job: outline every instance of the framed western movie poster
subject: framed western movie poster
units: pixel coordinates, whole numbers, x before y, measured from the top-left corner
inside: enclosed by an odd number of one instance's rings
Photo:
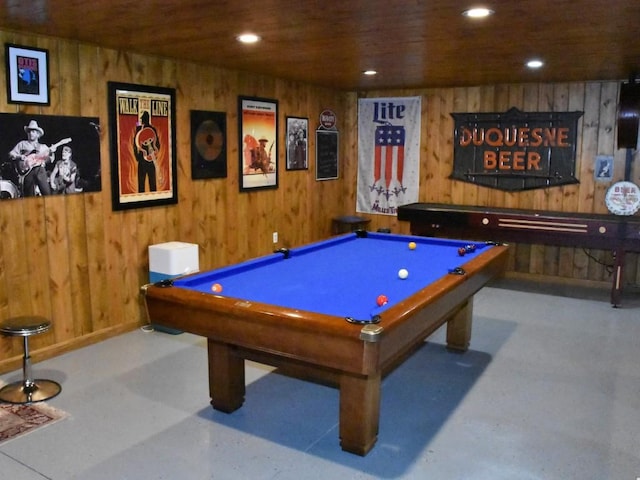
[[[112,203],[114,210],[120,210],[150,206],[173,204],[177,203],[177,167],[176,163],[175,100],[175,89],[108,82],[111,152]]]
[[[239,127],[240,175],[239,183],[241,191],[250,191],[256,189],[278,188],[278,172],[277,168],[278,148],[277,144],[278,132],[278,104],[276,100],[246,97],[239,97],[238,108]]]

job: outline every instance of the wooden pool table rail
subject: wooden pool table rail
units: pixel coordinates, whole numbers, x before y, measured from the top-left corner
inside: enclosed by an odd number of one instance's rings
[[[381,314],[382,319],[373,335],[366,333],[373,326],[348,323],[344,318],[294,310],[175,287],[144,286],[143,290],[149,317],[152,323],[208,337],[209,380],[211,403],[216,410],[231,412],[243,406],[245,393],[244,360],[248,359],[277,367],[300,378],[337,386],[340,392],[339,420],[341,445],[344,450],[364,456],[376,443],[379,419],[381,379],[419,346],[427,336],[446,323],[448,347],[460,351],[468,349],[471,332],[473,295],[491,279],[504,271],[507,258],[507,246],[497,246],[464,264],[466,275],[447,275],[422,289],[419,293],[392,306]]]

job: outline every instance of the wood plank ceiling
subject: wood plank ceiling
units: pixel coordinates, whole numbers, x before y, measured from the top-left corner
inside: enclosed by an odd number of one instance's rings
[[[603,80],[627,80],[640,70],[640,0],[634,0],[485,0],[301,0],[154,0],[102,0],[91,2],[80,0],[5,0],[0,8],[0,29],[66,38],[111,48],[181,59],[232,69],[253,72],[351,91],[390,88],[481,85],[485,84]],[[462,11],[479,3],[495,11],[489,18],[472,20],[461,15]],[[253,45],[241,45],[234,38],[245,30],[261,35],[263,41]],[[546,62],[541,69],[532,72],[523,65],[534,56]],[[371,78],[361,73],[373,68],[379,73]]]

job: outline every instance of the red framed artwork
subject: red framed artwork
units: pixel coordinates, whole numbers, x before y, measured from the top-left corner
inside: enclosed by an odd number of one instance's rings
[[[175,89],[112,82],[108,82],[111,150],[112,205],[114,210],[119,210],[177,203],[177,177],[175,115]]]

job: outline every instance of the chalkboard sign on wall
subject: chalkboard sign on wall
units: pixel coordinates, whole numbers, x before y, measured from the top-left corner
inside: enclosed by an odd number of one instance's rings
[[[339,158],[338,154],[339,140],[339,132],[334,130],[316,130],[316,180],[329,180],[338,178],[338,164]]]

